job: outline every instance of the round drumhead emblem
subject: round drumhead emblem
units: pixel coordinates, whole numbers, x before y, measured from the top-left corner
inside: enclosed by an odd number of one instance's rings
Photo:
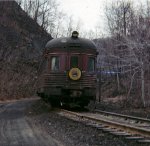
[[[81,77],[81,72],[79,68],[73,68],[69,71],[69,75],[70,79],[75,80],[79,80]]]

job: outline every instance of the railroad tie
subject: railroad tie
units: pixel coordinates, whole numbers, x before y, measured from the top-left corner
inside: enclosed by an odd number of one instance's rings
[[[142,140],[138,140],[138,143],[150,143],[150,139],[144,139]]]
[[[125,132],[121,132],[119,131],[117,132],[110,132],[110,133],[115,135],[118,136],[130,136],[131,134]]]
[[[144,138],[145,137],[137,136],[128,136],[130,137],[125,137],[125,139],[130,140],[143,140]]]

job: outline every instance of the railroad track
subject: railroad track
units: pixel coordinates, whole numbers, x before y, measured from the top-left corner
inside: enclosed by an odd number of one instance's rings
[[[126,139],[131,140],[135,140],[140,143],[150,143],[150,120],[142,118],[130,116],[118,114],[97,110],[93,113],[85,112],[75,112],[64,110],[63,109],[58,113],[69,118],[79,121],[81,121],[88,125],[112,134],[118,136],[124,136],[125,138]]]
[[[93,111],[107,116],[112,116],[122,118],[126,120],[133,120],[137,123],[149,123],[150,125],[150,119],[138,117],[126,115],[116,113],[104,111],[96,109],[97,110]]]

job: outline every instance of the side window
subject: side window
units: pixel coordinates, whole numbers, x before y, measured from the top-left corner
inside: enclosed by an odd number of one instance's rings
[[[54,71],[58,71],[59,69],[59,61],[60,63],[59,58],[58,56],[54,56],[52,57],[51,58],[51,70]]]
[[[88,60],[88,71],[92,72],[93,71],[95,70],[95,59],[91,57],[89,57]]]
[[[78,67],[78,56],[71,56],[70,63],[70,68],[73,68]]]

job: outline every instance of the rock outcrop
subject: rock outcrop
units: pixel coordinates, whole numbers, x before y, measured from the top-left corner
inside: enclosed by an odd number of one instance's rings
[[[36,86],[36,81],[40,64],[42,59],[42,53],[45,45],[48,40],[52,39],[51,35],[49,34],[41,27],[31,18],[22,9],[15,1],[0,1],[0,100],[10,99],[17,98],[22,98],[30,96],[34,94]]]

